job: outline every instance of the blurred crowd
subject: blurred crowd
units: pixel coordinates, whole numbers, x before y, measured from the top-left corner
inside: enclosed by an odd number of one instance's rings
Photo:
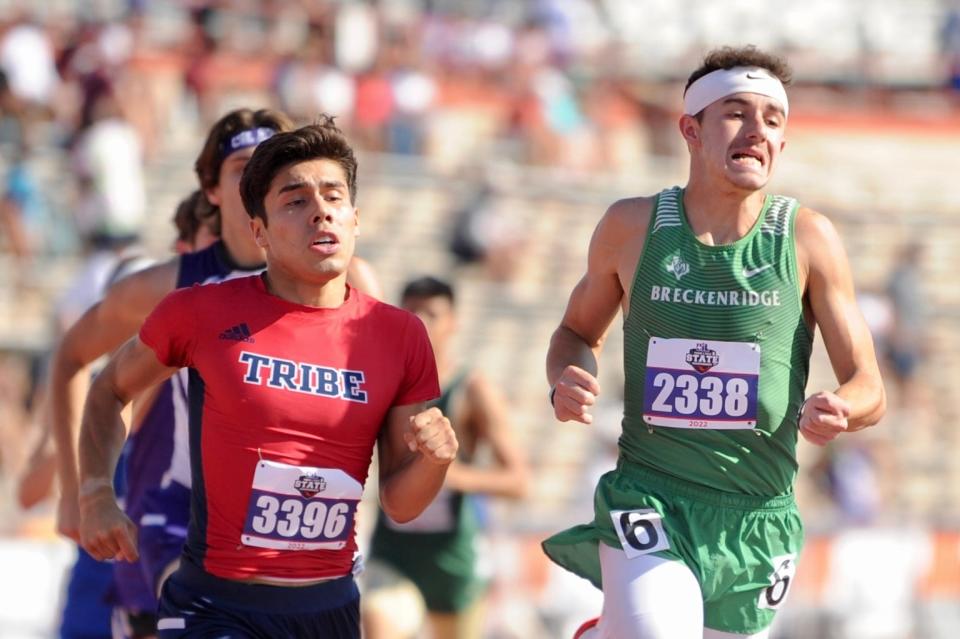
[[[117,261],[141,240],[148,208],[145,174],[183,132],[206,128],[229,108],[251,105],[280,108],[302,123],[322,112],[334,115],[356,147],[368,153],[410,156],[443,173],[467,172],[478,177],[470,194],[449,214],[456,220],[448,248],[459,263],[486,262],[493,281],[513,277],[511,260],[529,241],[483,168],[485,159],[502,157],[529,167],[560,167],[570,174],[624,173],[679,152],[672,125],[685,67],[703,51],[701,35],[714,15],[706,2],[663,3],[622,0],[407,0],[388,2],[241,0],[161,2],[118,0],[80,11],[80,2],[0,3],[0,261],[9,291],[54,256],[84,255],[84,267],[59,296],[50,333],[55,337],[93,302]],[[798,86],[904,85],[960,102],[960,4],[929,1],[880,3],[903,25],[925,19],[921,55],[889,65],[902,51],[882,48],[892,39],[862,2],[848,2],[850,14],[859,16],[848,40],[821,31],[824,15],[843,23],[844,15],[825,1],[810,1],[807,21],[794,21],[794,31],[769,27],[765,35],[795,60]],[[887,379],[903,413],[924,406],[929,400],[919,382],[931,342],[924,330],[931,311],[918,270],[924,257],[920,246],[907,241],[881,288],[861,292],[861,304],[886,364]],[[830,449],[816,464],[821,483],[842,524],[873,524],[881,515],[895,463],[889,440],[868,438]],[[0,485],[37,449],[44,360],[46,349],[0,343]],[[37,174],[37,156],[53,154],[64,171],[54,178]],[[685,36],[674,15],[704,10]],[[746,21],[725,28],[764,34],[754,22]],[[753,8],[730,2],[733,17],[749,15]],[[759,8],[768,16],[793,9]],[[925,71],[904,80],[919,65]]]
[[[122,237],[136,232],[144,220],[142,163],[158,156],[183,121],[209,125],[223,111],[245,100],[280,108],[301,122],[322,112],[335,115],[357,146],[367,151],[420,155],[447,171],[499,155],[525,165],[554,165],[585,172],[634,170],[646,158],[678,151],[670,125],[682,72],[705,46],[704,26],[716,9],[706,1],[668,10],[654,2],[629,3],[622,0],[544,0],[477,2],[430,0],[371,2],[186,1],[171,3],[114,0],[86,7],[70,2],[0,4],[0,142],[7,150],[6,200],[24,211],[19,219],[5,210],[0,219],[10,250],[21,256],[38,249],[62,250],[72,239],[69,233],[39,238],[45,219],[27,160],[36,145],[55,144],[69,153],[76,192],[71,219],[81,238]],[[907,3],[885,2],[885,11],[860,12],[853,1],[830,17],[857,20],[824,39],[803,44],[803,37],[829,9],[816,1],[787,25],[758,30],[755,19],[736,26],[729,21],[751,13],[735,6],[713,27],[739,37],[756,33],[778,44],[794,60],[798,84],[898,85],[911,64],[925,70],[912,76],[912,88],[932,89],[955,85],[960,51],[958,8],[935,2],[922,3],[924,11],[908,11]],[[910,36],[922,56],[898,57],[898,38],[884,26],[899,15],[926,28],[926,36]],[[776,18],[776,6],[756,9],[760,17]]]

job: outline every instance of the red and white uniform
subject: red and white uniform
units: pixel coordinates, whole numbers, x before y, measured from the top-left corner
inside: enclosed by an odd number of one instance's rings
[[[190,444],[192,475],[192,514],[184,558],[212,574],[229,579],[264,577],[297,581],[349,574],[356,548],[354,519],[376,440],[390,407],[429,401],[440,394],[433,351],[422,323],[410,313],[375,300],[350,287],[345,303],[337,309],[321,309],[294,304],[268,293],[261,275],[174,291],[162,301],[144,323],[139,336],[166,366],[191,368]]]

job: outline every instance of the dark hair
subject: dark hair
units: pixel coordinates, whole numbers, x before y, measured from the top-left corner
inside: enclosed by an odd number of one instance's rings
[[[220,217],[213,214],[215,208],[207,199],[202,190],[197,189],[179,203],[176,209],[173,221],[178,233],[178,240],[189,242],[193,242],[201,226],[206,225],[214,235],[220,236]]]
[[[356,183],[357,161],[354,152],[341,131],[335,124],[333,117],[322,115],[317,122],[289,132],[278,134],[260,144],[244,169],[240,183],[240,195],[250,218],[258,217],[267,223],[264,201],[274,177],[284,168],[292,164],[317,159],[327,159],[337,162],[344,169],[351,202],[355,202],[357,187]]]
[[[245,108],[232,111],[224,116],[212,126],[202,149],[195,162],[194,168],[202,189],[211,189],[219,184],[220,170],[225,159],[222,153],[222,147],[232,136],[241,131],[261,127],[271,128],[278,132],[284,132],[293,129],[294,125],[291,119],[282,112],[268,109],[254,110]]]
[[[782,84],[787,85],[792,81],[792,72],[787,62],[781,57],[764,52],[753,45],[739,47],[722,47],[708,52],[701,65],[689,77],[684,92],[699,78],[719,69],[731,69],[737,67],[757,67],[765,69],[780,80]]]
[[[444,281],[430,276],[425,276],[410,281],[405,285],[401,296],[401,300],[415,299],[426,299],[436,297],[443,297],[449,300],[450,304],[453,305],[455,301],[454,291],[451,285]]]

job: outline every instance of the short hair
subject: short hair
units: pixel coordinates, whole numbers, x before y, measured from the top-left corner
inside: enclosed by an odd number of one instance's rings
[[[210,130],[203,147],[194,164],[195,171],[202,189],[212,189],[218,185],[222,165],[225,159],[222,152],[223,145],[235,134],[244,130],[262,127],[271,128],[278,132],[289,131],[295,127],[292,121],[285,113],[269,109],[254,110],[243,108],[229,112],[214,124]]]
[[[240,195],[250,218],[258,217],[267,222],[264,201],[274,177],[286,167],[292,164],[317,159],[327,159],[338,163],[344,169],[351,203],[355,202],[357,188],[356,177],[358,164],[353,150],[331,116],[321,115],[316,122],[292,131],[278,134],[261,143],[245,167],[240,183]]]
[[[424,276],[410,281],[404,286],[401,298],[402,302],[409,299],[427,299],[437,297],[442,297],[447,299],[453,306],[455,302],[455,296],[453,288],[449,283],[434,277],[428,276]]]
[[[176,208],[173,221],[176,228],[178,241],[193,242],[201,226],[206,225],[214,235],[220,236],[219,217],[211,213],[215,208],[207,199],[202,190],[197,189],[181,201]]]
[[[701,65],[690,75],[684,90],[685,92],[698,79],[714,71],[721,69],[730,69],[738,67],[759,67],[768,71],[786,86],[792,81],[792,71],[786,61],[781,57],[763,51],[752,45],[738,47],[722,47],[708,52]]]

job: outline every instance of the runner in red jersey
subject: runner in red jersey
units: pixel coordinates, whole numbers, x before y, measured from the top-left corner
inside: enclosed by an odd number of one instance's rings
[[[262,275],[178,291],[168,296],[148,318],[139,335],[123,346],[90,388],[81,431],[81,541],[96,559],[135,559],[135,528],[117,506],[110,479],[126,432],[118,414],[131,395],[187,366],[204,391],[191,394],[192,515],[181,567],[163,584],[158,627],[161,637],[186,637],[239,632],[246,636],[359,637],[358,593],[351,574],[355,549],[354,518],[375,443],[379,441],[380,498],[383,509],[398,522],[415,518],[437,494],[458,444],[448,421],[436,409],[424,410],[424,403],[439,395],[436,367],[425,329],[414,315],[371,299],[346,284],[346,273],[358,232],[358,210],[353,206],[356,190],[356,162],[353,151],[330,120],[273,136],[258,147],[244,172],[240,187],[256,242],[266,251],[267,269]]]

